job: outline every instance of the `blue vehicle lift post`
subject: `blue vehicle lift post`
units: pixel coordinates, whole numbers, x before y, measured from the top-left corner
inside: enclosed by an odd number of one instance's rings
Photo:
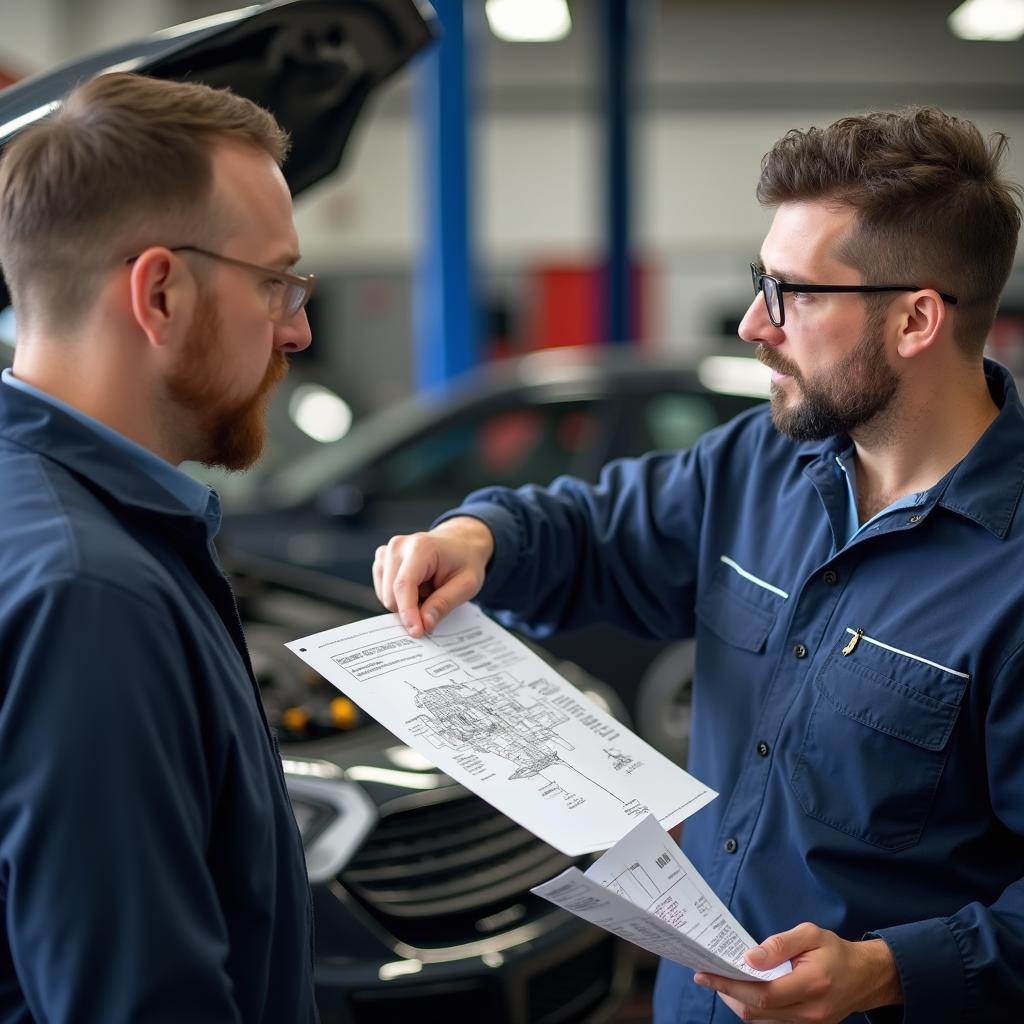
[[[415,383],[420,391],[431,389],[476,364],[479,357],[479,313],[472,246],[471,112],[468,91],[468,52],[478,19],[471,8],[464,12],[463,0],[432,0],[442,28],[440,43],[421,59],[414,84],[422,160],[423,237],[413,283]]]
[[[605,341],[614,344],[628,344],[632,339],[634,318],[631,273],[631,163],[630,124],[632,109],[631,27],[628,0],[602,0],[602,38],[604,54],[605,138],[606,253],[605,296]]]

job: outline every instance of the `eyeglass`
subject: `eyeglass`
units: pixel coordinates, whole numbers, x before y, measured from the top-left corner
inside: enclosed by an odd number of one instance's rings
[[[763,273],[755,262],[750,264],[755,295],[759,292],[763,294],[770,320],[774,326],[781,327],[785,324],[784,292],[822,293],[874,293],[892,291],[919,291],[924,286],[898,285],[824,285],[781,281],[779,278]],[[957,298],[947,293],[939,291],[940,297],[951,304],[957,304]]]
[[[256,273],[269,279],[269,283],[274,285],[270,293],[268,313],[272,321],[282,323],[290,321],[306,306],[314,290],[315,279],[314,275],[300,275],[257,264],[244,261],[213,252],[196,246],[185,245],[168,247],[173,252],[187,251],[197,253],[206,257]],[[125,263],[135,262],[139,256],[126,258]]]

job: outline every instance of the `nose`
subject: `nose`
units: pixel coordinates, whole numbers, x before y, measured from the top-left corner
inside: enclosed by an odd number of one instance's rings
[[[784,333],[782,329],[775,326],[769,318],[766,304],[762,293],[756,292],[753,297],[751,302],[738,327],[738,335],[743,341],[754,344],[779,345],[783,339]]]
[[[310,327],[305,307],[291,319],[283,323],[275,325],[275,347],[286,352],[298,352],[308,348],[312,340]]]

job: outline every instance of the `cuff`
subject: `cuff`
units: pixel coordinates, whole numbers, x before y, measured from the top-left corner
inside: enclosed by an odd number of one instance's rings
[[[473,502],[447,512],[433,522],[431,529],[455,517],[468,516],[480,520],[491,530],[494,540],[494,551],[487,567],[484,585],[475,600],[485,606],[492,605],[516,570],[520,553],[520,531],[515,516],[507,509],[499,505],[486,502]]]
[[[873,1024],[892,1024],[895,1020],[907,1024],[942,1024],[962,1021],[964,1012],[966,981],[964,966],[959,950],[951,933],[942,920],[931,920],[886,928],[867,934],[864,938],[881,938],[887,943],[893,955],[902,985],[904,1000],[901,1017],[894,1008],[880,1008],[866,1015]]]

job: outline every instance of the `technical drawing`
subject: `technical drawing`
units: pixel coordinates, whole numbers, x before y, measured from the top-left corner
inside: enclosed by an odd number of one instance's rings
[[[620,771],[624,768],[633,763],[633,758],[614,748],[605,748],[604,753],[611,761],[615,771]]]
[[[534,777],[561,761],[558,750],[569,751],[574,747],[553,731],[569,720],[568,716],[542,700],[527,706],[516,697],[516,681],[492,677],[475,683],[447,684],[420,691],[415,695],[415,704],[426,712],[410,721],[418,735],[428,737],[438,746],[444,745],[459,751],[468,750],[497,755],[517,765],[509,780]]]

